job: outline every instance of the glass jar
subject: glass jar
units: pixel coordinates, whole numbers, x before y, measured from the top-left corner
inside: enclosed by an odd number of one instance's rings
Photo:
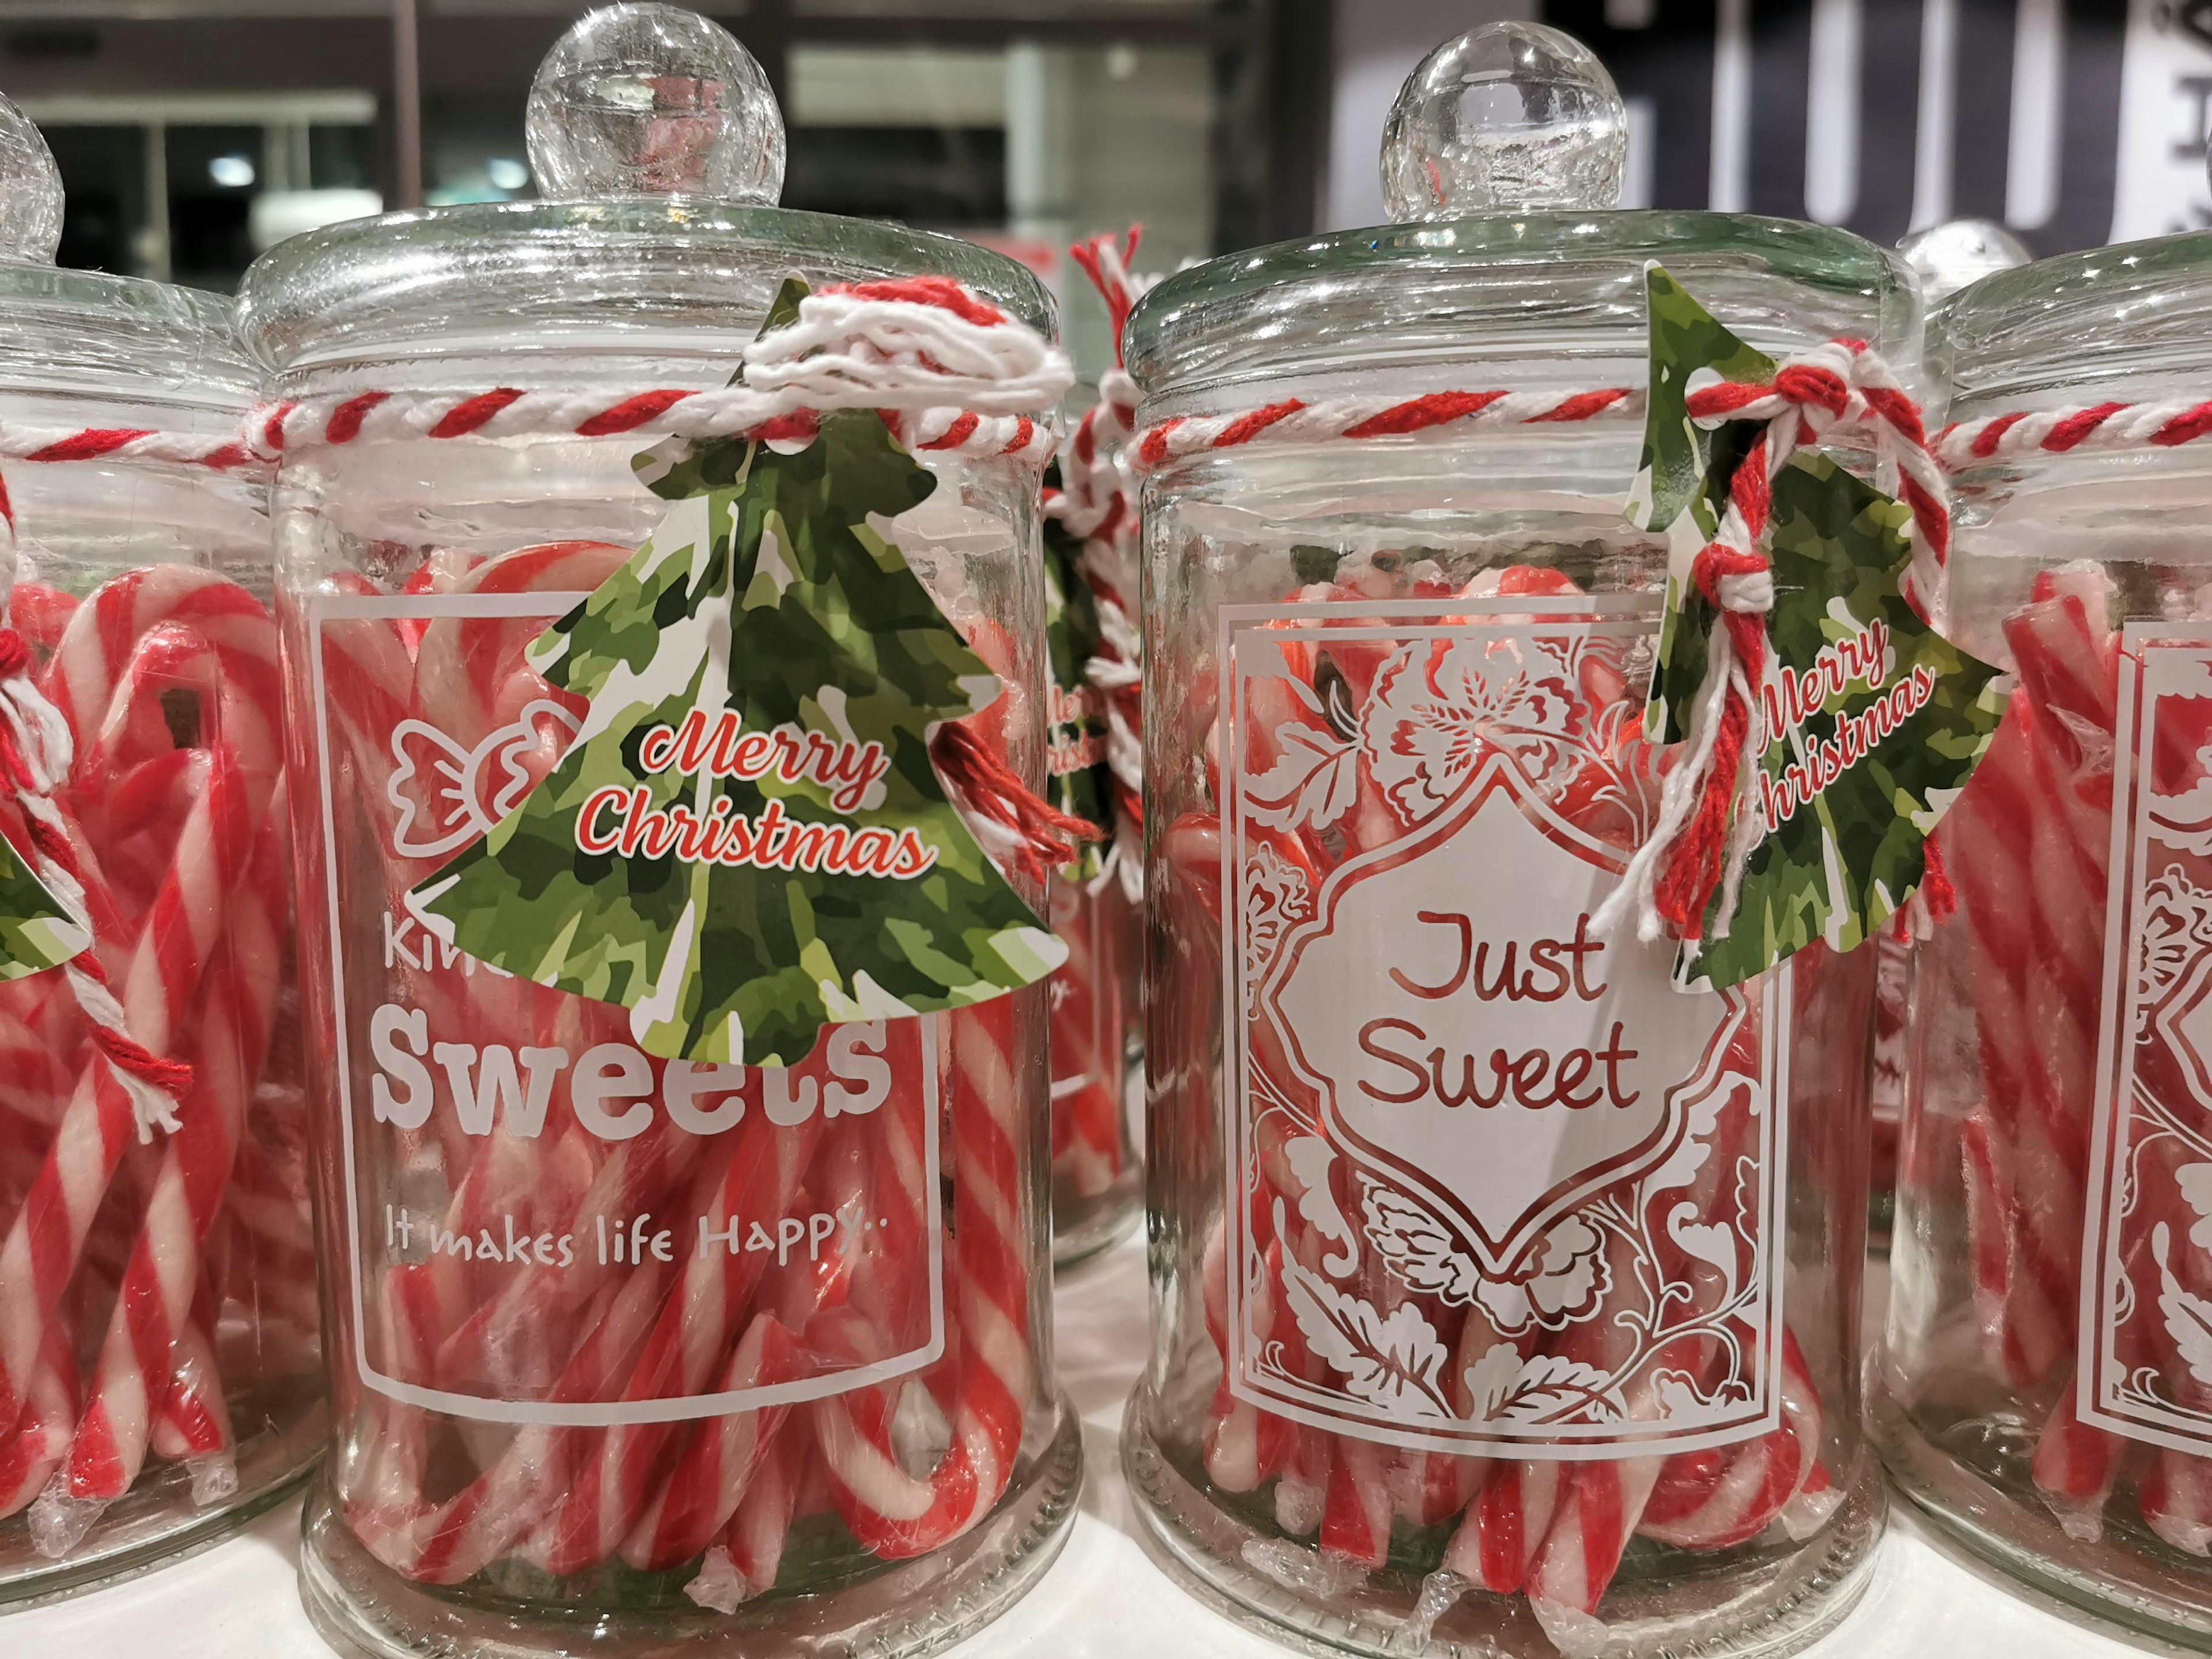
[[[304,1519],[303,1595],[317,1627],[348,1651],[641,1654],[737,1644],[758,1655],[931,1648],[992,1618],[1041,1573],[1066,1533],[1081,1476],[1078,1425],[1051,1380],[1044,986],[944,1012],[832,1024],[795,1065],[764,1067],[665,1058],[631,1009],[513,976],[430,933],[409,890],[471,848],[565,752],[587,705],[542,674],[530,642],[625,566],[646,537],[736,520],[738,471],[787,481],[748,533],[754,576],[729,611],[728,671],[813,692],[792,727],[804,735],[859,707],[829,636],[784,632],[783,583],[820,584],[823,503],[872,507],[834,545],[912,575],[999,679],[999,698],[965,729],[1032,789],[1044,781],[1037,452],[999,459],[896,442],[875,408],[808,416],[693,448],[646,434],[675,395],[726,388],[790,272],[823,286],[927,276],[963,284],[963,305],[1051,336],[1050,299],[1017,264],[955,240],[777,209],[783,130],[758,65],[719,27],[672,7],[623,5],[589,14],[553,49],[532,91],[528,136],[544,201],[391,216],[298,237],[258,262],[243,288],[241,329],[289,410],[274,498],[277,580],[304,791],[295,812],[309,964],[319,1226],[332,1303],[333,1448]],[[851,656],[898,650],[865,570],[843,592]],[[696,619],[678,607],[606,616],[638,665]],[[590,872],[580,842],[556,878],[630,902]],[[777,927],[771,915],[738,939],[708,933],[702,964]],[[528,930],[546,913],[521,890],[501,923]],[[524,393],[530,419],[473,424]],[[1010,878],[1041,917],[1042,880]]]
[[[1958,905],[1917,950],[1888,1320],[1872,1405],[1874,1431],[1899,1488],[1952,1532],[2036,1586],[2138,1628],[2202,1649],[2212,1639],[2212,1351],[2203,1340],[2212,1283],[2212,1104],[2196,1034],[2212,883],[2193,802],[2205,794],[2205,665],[2212,660],[2212,572],[2202,530],[2212,497],[2212,461],[2191,418],[2211,364],[2212,235],[2190,234],[2049,259],[1980,281],[1948,301],[1930,328],[1958,425],[1943,441],[1957,499],[1948,611],[1953,638],[2014,677],[2009,706],[1990,751],[1937,834]]]
[[[0,99],[0,441],[9,534],[0,530],[0,586],[7,623],[29,647],[29,681],[68,729],[46,813],[79,877],[94,945],[87,959],[31,972],[9,928],[0,962],[0,1605],[94,1583],[208,1540],[274,1503],[311,1463],[323,1440],[319,1323],[307,1195],[302,1069],[282,804],[287,787],[262,473],[236,441],[254,377],[233,343],[228,304],[188,289],[53,268],[62,211],[59,179],[37,130]],[[35,809],[12,785],[1,791],[12,921]],[[106,1060],[94,1035],[102,1026],[179,1069],[151,1073],[164,1099],[132,1094],[149,1069]],[[100,1017],[96,970],[119,1000],[119,1018]]]
[[[1743,216],[1617,210],[1620,106],[1596,60],[1556,31],[1501,23],[1442,48],[1413,73],[1393,114],[1382,173],[1402,222],[1223,259],[1169,278],[1131,319],[1129,366],[1142,388],[1146,641],[1147,1022],[1153,1352],[1124,1424],[1124,1462],[1145,1520],[1216,1601],[1243,1620],[1369,1655],[1786,1651],[1832,1626],[1858,1594],[1882,1512],[1876,1468],[1859,1431],[1857,1325],[1867,1206],[1866,1083],[1875,960],[1814,946],[1727,994],[1673,989],[1671,945],[1592,932],[1591,918],[1650,822],[1657,775],[1639,733],[1669,562],[1667,543],[1624,514],[1644,435],[1633,394],[1647,376],[1645,263],[1656,259],[1740,337],[1778,358],[1840,336],[1867,339],[1909,374],[1918,356],[1920,309],[1900,260],[1844,232]],[[1542,418],[1408,429],[1505,390]]]

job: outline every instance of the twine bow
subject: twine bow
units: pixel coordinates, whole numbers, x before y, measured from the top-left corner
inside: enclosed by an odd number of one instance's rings
[[[1690,418],[1707,429],[1739,420],[1764,425],[1730,478],[1728,505],[1713,538],[1692,561],[1689,580],[1718,614],[1710,635],[1705,678],[1693,702],[1688,738],[1662,783],[1658,821],[1592,923],[1607,928],[1632,904],[1638,911],[1639,939],[1655,939],[1663,928],[1686,941],[1700,939],[1717,887],[1721,896],[1713,927],[1724,933],[1733,920],[1745,863],[1766,830],[1753,794],[1753,769],[1765,744],[1759,697],[1772,660],[1765,621],[1775,603],[1769,538],[1773,477],[1800,448],[1862,436],[1874,451],[1876,486],[1900,498],[1909,509],[1911,565],[1901,585],[1905,598],[1925,617],[1939,604],[1951,530],[1946,476],[1930,449],[1920,410],[1880,356],[1861,341],[1838,340],[1784,363],[1768,384],[1720,382],[1692,389],[1685,399]]]

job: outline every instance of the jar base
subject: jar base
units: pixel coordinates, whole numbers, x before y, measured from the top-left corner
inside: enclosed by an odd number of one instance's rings
[[[86,1540],[62,1559],[50,1559],[35,1549],[27,1511],[0,1522],[0,1613],[74,1595],[207,1549],[290,1497],[314,1467],[326,1437],[319,1374],[311,1391],[304,1383],[283,1402],[289,1426],[266,1428],[235,1444],[229,1494],[203,1510],[194,1505],[193,1487],[205,1480],[187,1465],[149,1465],[130,1491],[103,1511]]]
[[[1877,1386],[1869,1398],[1871,1430],[1894,1486],[1943,1537],[2015,1580],[2031,1593],[2120,1630],[2200,1651],[2212,1646],[2212,1608],[2207,1608],[2202,1566],[2163,1570],[2151,1554],[2070,1537],[2037,1498],[1993,1480],[1930,1441],[1893,1397]],[[2110,1569],[2125,1565],[2124,1578]],[[2146,1551],[2162,1547],[2148,1540]]]
[[[1098,1255],[1131,1233],[1141,1212],[1141,1173],[1133,1168],[1125,1171],[1106,1191],[1084,1199],[1054,1203],[1053,1265],[1056,1271],[1064,1270]]]
[[[1310,1654],[1330,1656],[1348,1652],[1383,1659],[1557,1659],[1561,1650],[1522,1600],[1470,1591],[1424,1628],[1417,1619],[1423,1583],[1411,1574],[1384,1570],[1347,1590],[1316,1564],[1310,1577],[1296,1566],[1315,1559],[1310,1546],[1286,1541],[1225,1511],[1178,1468],[1148,1429],[1151,1393],[1141,1385],[1130,1399],[1122,1430],[1122,1466],[1159,1561],[1185,1589],[1228,1617]],[[1606,1603],[1601,1650],[1607,1659],[1683,1653],[1782,1659],[1826,1635],[1853,1607],[1868,1583],[1885,1512],[1879,1468],[1869,1455],[1833,1515],[1815,1538],[1782,1553],[1739,1553],[1737,1564],[1692,1577],[1616,1587]]]
[[[511,1603],[479,1601],[461,1591],[417,1585],[392,1571],[364,1549],[333,1512],[328,1480],[315,1481],[304,1512],[300,1593],[311,1624],[337,1653],[368,1659],[443,1659],[464,1652],[474,1659],[538,1659],[585,1653],[601,1659],[740,1650],[750,1659],[919,1659],[968,1636],[998,1617],[1030,1589],[1057,1556],[1076,1514],[1084,1472],[1080,1420],[1064,1395],[1054,1401],[1055,1424],[1048,1441],[1022,1467],[990,1519],[945,1548],[828,1592],[770,1594],[729,1615],[691,1608],[633,1612],[583,1602],[565,1618],[549,1609],[522,1617]]]

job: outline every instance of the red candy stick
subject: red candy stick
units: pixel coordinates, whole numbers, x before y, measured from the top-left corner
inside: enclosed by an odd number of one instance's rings
[[[174,564],[126,572],[81,604],[35,584],[16,587],[9,614],[44,661],[36,682],[67,729],[74,759],[41,811],[94,925],[94,950],[68,969],[0,987],[0,1038],[21,1057],[0,1090],[0,1515],[30,1506],[33,1542],[50,1555],[75,1549],[105,1508],[141,1482],[151,1461],[188,1465],[192,1502],[221,1502],[238,1486],[227,1355],[252,1352],[267,1376],[315,1370],[314,1273],[301,1184],[276,1170],[275,1146],[298,1147],[299,1049],[282,1011],[289,969],[289,834],[284,817],[276,628],[259,601],[206,569]],[[78,972],[104,975],[133,1042],[176,1068],[173,1110],[150,1118],[109,1061],[109,1039],[88,1023]],[[241,1159],[250,1119],[269,1145]]]

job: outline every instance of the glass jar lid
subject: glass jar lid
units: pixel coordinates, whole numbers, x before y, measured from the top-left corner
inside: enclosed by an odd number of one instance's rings
[[[255,373],[234,341],[230,303],[215,295],[138,278],[56,268],[64,198],[58,167],[39,130],[5,96],[0,96],[0,392],[211,410],[228,421],[254,396]]]
[[[1646,351],[1645,264],[1658,260],[1747,343],[1778,356],[1841,335],[1872,340],[1905,374],[1918,356],[1920,310],[1911,273],[1898,255],[1841,230],[1749,215],[1620,209],[1626,148],[1626,108],[1603,65],[1573,37],[1540,25],[1503,21],[1477,29],[1434,51],[1405,82],[1385,128],[1381,163],[1386,202],[1405,222],[1282,244],[1213,261],[1172,276],[1146,297],[1128,325],[1128,368],[1141,386],[1179,412],[1231,383],[1397,379],[1417,367],[1484,364],[1491,384],[1608,377],[1604,384],[1638,384]]]
[[[1024,265],[960,239],[775,206],[784,175],[784,130],[773,94],[757,62],[720,25],[672,5],[613,4],[584,15],[546,57],[532,85],[526,127],[531,165],[547,200],[407,212],[341,223],[282,242],[250,268],[241,291],[240,327],[252,352],[273,372],[327,368],[376,360],[735,352],[753,337],[781,280],[796,271],[814,284],[927,274],[950,276],[1048,336],[1057,325],[1050,295]]]
[[[1930,320],[1931,356],[1951,383],[1954,420],[2030,409],[2202,392],[2206,374],[2212,369],[2212,232],[2195,232],[2054,257],[1986,277],[1952,295]]]

